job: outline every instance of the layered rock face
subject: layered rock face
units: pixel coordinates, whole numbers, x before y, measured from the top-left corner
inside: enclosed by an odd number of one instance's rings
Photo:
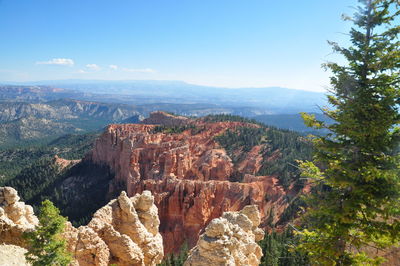
[[[34,215],[33,208],[29,205],[25,205],[25,203],[21,202],[16,190],[10,187],[0,187],[0,243],[16,245],[24,247],[25,244],[22,238],[22,232],[33,230],[38,223],[38,218]]]
[[[196,243],[199,234],[204,228],[213,218],[221,216],[222,213],[228,211],[236,211],[241,209],[248,204],[254,204],[263,212],[263,221],[274,207],[280,215],[287,203],[283,199],[284,192],[276,184],[277,181],[267,177],[260,177],[259,182],[243,183],[236,183],[225,181],[206,181],[181,180],[174,178],[167,178],[161,181],[148,180],[138,183],[136,189],[139,191],[147,189],[154,193],[156,202],[159,208],[161,222],[160,231],[163,236],[166,252],[177,251],[185,241],[191,248]],[[265,202],[266,194],[271,197],[270,201]]]
[[[205,266],[216,265],[214,266],[238,265],[259,266],[262,255],[262,251],[256,242],[264,238],[264,231],[257,227],[261,224],[261,218],[257,206],[253,205],[248,205],[239,212],[225,212],[221,218],[217,218],[212,220],[205,229],[205,231],[200,237],[195,247],[190,250],[188,258],[184,265],[187,266]]]
[[[192,127],[177,133],[158,132],[155,125],[134,124],[110,125],[103,134],[96,142],[93,150],[85,159],[101,165],[108,165],[115,174],[116,178],[114,184],[110,189],[110,193],[119,188],[125,189],[130,196],[148,189],[154,195],[161,222],[160,232],[163,236],[165,252],[178,251],[180,247],[185,241],[190,246],[194,245],[198,239],[199,233],[213,219],[221,216],[223,212],[240,210],[248,204],[257,205],[261,212],[262,221],[265,221],[274,208],[275,222],[288,204],[284,199],[286,192],[278,185],[278,181],[275,177],[267,176],[253,176],[261,167],[263,145],[253,147],[249,152],[243,153],[240,161],[233,163],[227,152],[213,139],[228,130],[234,130],[240,127],[250,127],[257,128],[258,125],[239,122],[218,122],[210,123],[199,120],[191,121],[187,123]],[[233,174],[241,176],[241,183],[229,181]]]
[[[154,203],[154,199],[149,190],[130,198],[123,191],[119,197],[97,211],[88,225],[75,228],[68,222],[63,237],[67,240],[68,250],[72,253],[74,260],[73,265],[80,266],[104,266],[114,263],[120,266],[145,266],[150,265],[155,266],[161,262],[164,254],[162,238],[158,231],[159,225],[158,211]],[[17,245],[22,247],[26,246],[22,238],[22,232],[34,230],[38,223],[38,219],[33,213],[32,207],[20,202],[16,191],[9,187],[0,187],[0,243]]]

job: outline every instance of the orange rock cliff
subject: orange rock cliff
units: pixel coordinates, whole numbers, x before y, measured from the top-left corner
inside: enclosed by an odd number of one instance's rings
[[[129,197],[148,189],[154,196],[160,219],[160,232],[163,237],[165,252],[177,251],[185,241],[191,247],[195,245],[199,235],[208,223],[213,219],[220,216],[226,211],[238,211],[248,204],[259,206],[263,226],[272,210],[278,218],[288,204],[284,198],[287,192],[279,185],[276,177],[268,176],[255,176],[261,166],[261,162],[264,158],[262,154],[262,145],[254,146],[249,152],[245,152],[238,162],[234,163],[227,153],[214,139],[228,130],[233,130],[240,127],[258,127],[258,125],[241,122],[207,122],[203,120],[175,119],[168,114],[158,112],[146,120],[159,125],[178,126],[182,127],[182,131],[175,133],[168,133],[162,130],[157,130],[157,125],[143,124],[110,125],[96,141],[93,150],[86,156],[85,160],[90,160],[97,164],[108,165],[115,175],[115,179],[110,188],[110,193],[120,189],[126,190]],[[241,176],[242,182],[231,182],[230,178],[234,173]]]

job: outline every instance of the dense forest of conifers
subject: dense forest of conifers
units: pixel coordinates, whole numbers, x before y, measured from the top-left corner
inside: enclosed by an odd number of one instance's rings
[[[265,266],[303,266],[310,265],[307,256],[294,250],[295,247],[298,243],[298,238],[293,233],[293,229],[289,227],[288,229],[281,233],[274,232],[267,234],[263,240],[259,244],[263,251],[263,256],[260,265]]]
[[[0,150],[0,172],[3,176],[0,180],[0,186],[10,186],[16,188],[22,200],[33,206],[36,211],[41,202],[46,199],[50,199],[61,211],[62,214],[70,219],[76,225],[85,223],[97,209],[107,203],[105,198],[106,190],[110,181],[113,177],[108,170],[100,167],[95,167],[85,162],[63,169],[54,162],[54,156],[57,155],[62,158],[69,159],[79,159],[83,158],[84,154],[90,150],[94,141],[98,134],[91,133],[79,135],[66,135],[50,141],[46,143],[35,143],[35,145],[21,146],[14,149],[9,148]],[[82,183],[70,189],[61,187],[61,183],[68,178]]]
[[[55,139],[51,139],[47,141],[43,140],[33,143],[23,145],[19,145],[14,147],[0,148],[0,186],[4,184],[8,180],[13,178],[25,168],[29,167],[44,159],[52,158],[56,155],[65,159],[81,159],[86,152],[90,150],[95,138],[100,134],[96,133],[88,133],[86,134],[68,134]]]
[[[83,161],[72,166],[63,169],[51,159],[45,158],[37,161],[30,166],[24,169],[14,178],[6,182],[4,185],[13,187],[19,192],[20,198],[28,204],[33,206],[36,212],[42,201],[49,198],[60,210],[62,215],[67,217],[75,225],[79,225],[86,224],[91,218],[94,212],[106,204],[110,200],[106,197],[108,192],[109,184],[113,181],[114,176],[106,166],[95,165],[87,161]]]

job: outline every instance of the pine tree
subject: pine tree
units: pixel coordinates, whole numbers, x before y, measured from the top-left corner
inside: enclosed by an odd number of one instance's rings
[[[302,232],[302,243],[299,248],[308,252],[314,263],[325,265],[354,265],[360,263],[380,264],[380,258],[370,258],[362,251],[365,247],[382,249],[397,243],[400,237],[400,157],[399,153],[400,131],[399,127],[400,81],[399,0],[359,0],[360,4],[354,17],[344,17],[353,23],[350,35],[352,45],[346,49],[331,41],[332,48],[347,60],[347,64],[328,63],[324,65],[334,73],[331,78],[332,94],[328,99],[333,108],[324,110],[325,114],[335,121],[330,126],[310,115],[302,114],[306,124],[317,129],[326,128],[331,133],[324,137],[314,137],[315,152],[313,162],[301,162],[304,177],[312,178],[314,183],[318,184],[316,191],[308,199],[309,208],[304,220],[309,229]]]
[[[179,253],[177,254],[172,253],[164,257],[163,261],[161,262],[160,266],[183,266],[185,262],[187,259],[189,251],[188,245],[185,241],[180,248]]]
[[[59,266],[65,266],[70,264],[71,260],[71,256],[67,253],[65,240],[62,239],[60,235],[64,229],[67,219],[61,216],[58,209],[48,200],[44,200],[41,205],[39,216],[39,224],[35,231],[25,233],[24,236],[29,245],[28,251],[25,255],[26,259],[34,266],[52,265]]]
[[[278,266],[279,264],[279,260],[280,252],[276,238],[276,233],[274,232],[270,234],[267,234],[263,240],[261,241],[261,245],[263,252],[263,256],[261,261],[261,265],[272,266]]]
[[[298,236],[295,236],[292,232],[288,229],[283,232],[278,233],[274,232],[268,233],[265,235],[264,239],[259,242],[260,247],[262,248],[263,253],[263,257],[261,258],[260,265],[271,266],[304,266],[309,265],[307,256],[303,253],[296,252],[292,247],[298,243]]]

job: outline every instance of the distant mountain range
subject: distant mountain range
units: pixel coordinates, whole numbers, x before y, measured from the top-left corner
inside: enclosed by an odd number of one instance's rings
[[[115,102],[133,104],[164,103],[175,104],[205,104],[216,105],[226,107],[245,107],[260,108],[266,113],[297,113],[303,111],[318,111],[317,105],[326,105],[326,98],[323,93],[297,90],[277,87],[255,88],[243,88],[233,89],[217,87],[193,85],[180,81],[156,81],[152,80],[144,81],[112,81],[90,80],[58,80],[54,81],[41,81],[26,83],[18,83],[17,85],[31,86],[34,85],[46,88],[50,87],[64,90],[55,92],[60,96],[70,92],[70,98],[99,101],[104,102]]]

